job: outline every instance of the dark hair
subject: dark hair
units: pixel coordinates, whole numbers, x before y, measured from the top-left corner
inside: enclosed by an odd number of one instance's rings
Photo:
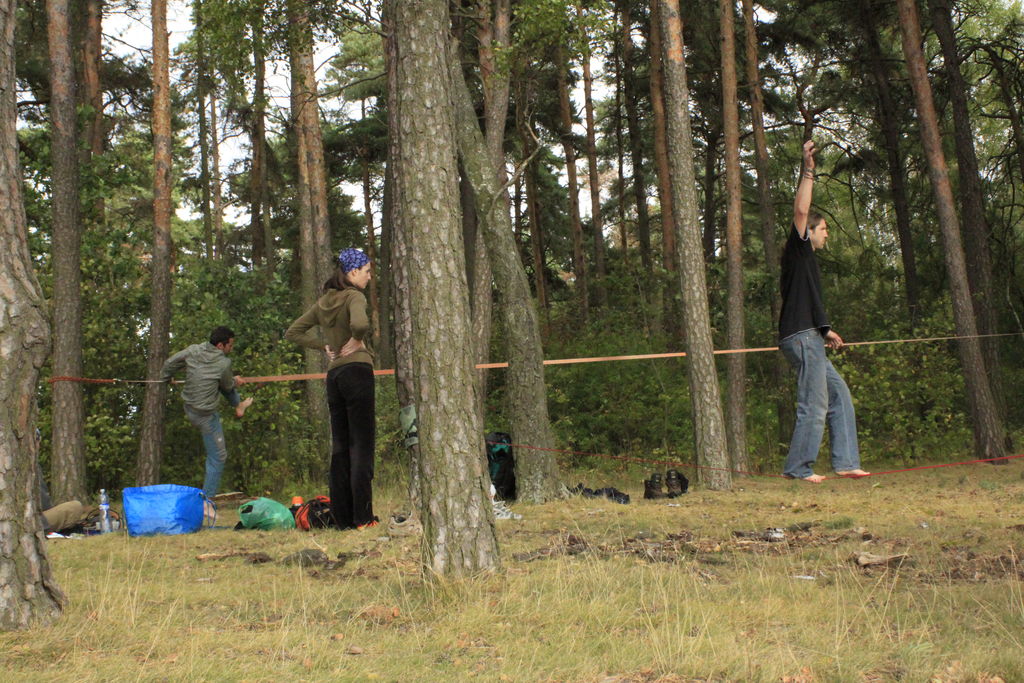
[[[232,330],[225,326],[219,326],[211,332],[209,341],[213,346],[217,346],[218,344],[227,343],[236,336]]]
[[[354,287],[347,277],[341,265],[338,265],[334,272],[323,285],[323,292],[325,293],[332,289],[341,291],[342,290]]]
[[[813,230],[817,228],[822,221],[824,221],[824,216],[821,214],[816,212],[812,212],[808,214],[807,223],[807,228]]]

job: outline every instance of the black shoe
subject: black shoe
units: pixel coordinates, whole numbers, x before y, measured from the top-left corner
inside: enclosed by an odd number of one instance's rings
[[[663,490],[662,474],[656,472],[651,474],[650,479],[644,481],[644,499],[657,499],[664,498],[667,496]]]
[[[688,479],[675,469],[667,470],[665,480],[668,493],[668,497],[673,498],[686,493],[688,489]]]

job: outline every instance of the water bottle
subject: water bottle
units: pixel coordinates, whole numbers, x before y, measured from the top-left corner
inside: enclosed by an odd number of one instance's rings
[[[99,505],[100,513],[100,519],[99,523],[100,527],[100,533],[108,533],[112,531],[109,509],[110,511],[110,506],[109,499],[105,489],[101,489],[100,494],[100,501]]]

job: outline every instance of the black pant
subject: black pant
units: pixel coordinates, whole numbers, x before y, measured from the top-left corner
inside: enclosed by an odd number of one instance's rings
[[[332,430],[332,446],[329,487],[332,510],[337,527],[344,529],[365,524],[373,520],[371,483],[373,478],[375,439],[375,404],[374,377],[372,365],[364,363],[350,363],[331,370],[327,375],[326,390]]]

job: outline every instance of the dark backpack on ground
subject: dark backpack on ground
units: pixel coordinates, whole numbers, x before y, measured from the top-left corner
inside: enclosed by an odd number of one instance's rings
[[[326,496],[317,496],[302,504],[295,512],[295,520],[297,528],[308,531],[312,528],[332,528],[336,526],[330,503],[330,498]]]
[[[515,464],[510,435],[502,432],[493,432],[486,435],[486,449],[490,479],[495,488],[497,498],[504,500],[512,500],[516,499]]]

